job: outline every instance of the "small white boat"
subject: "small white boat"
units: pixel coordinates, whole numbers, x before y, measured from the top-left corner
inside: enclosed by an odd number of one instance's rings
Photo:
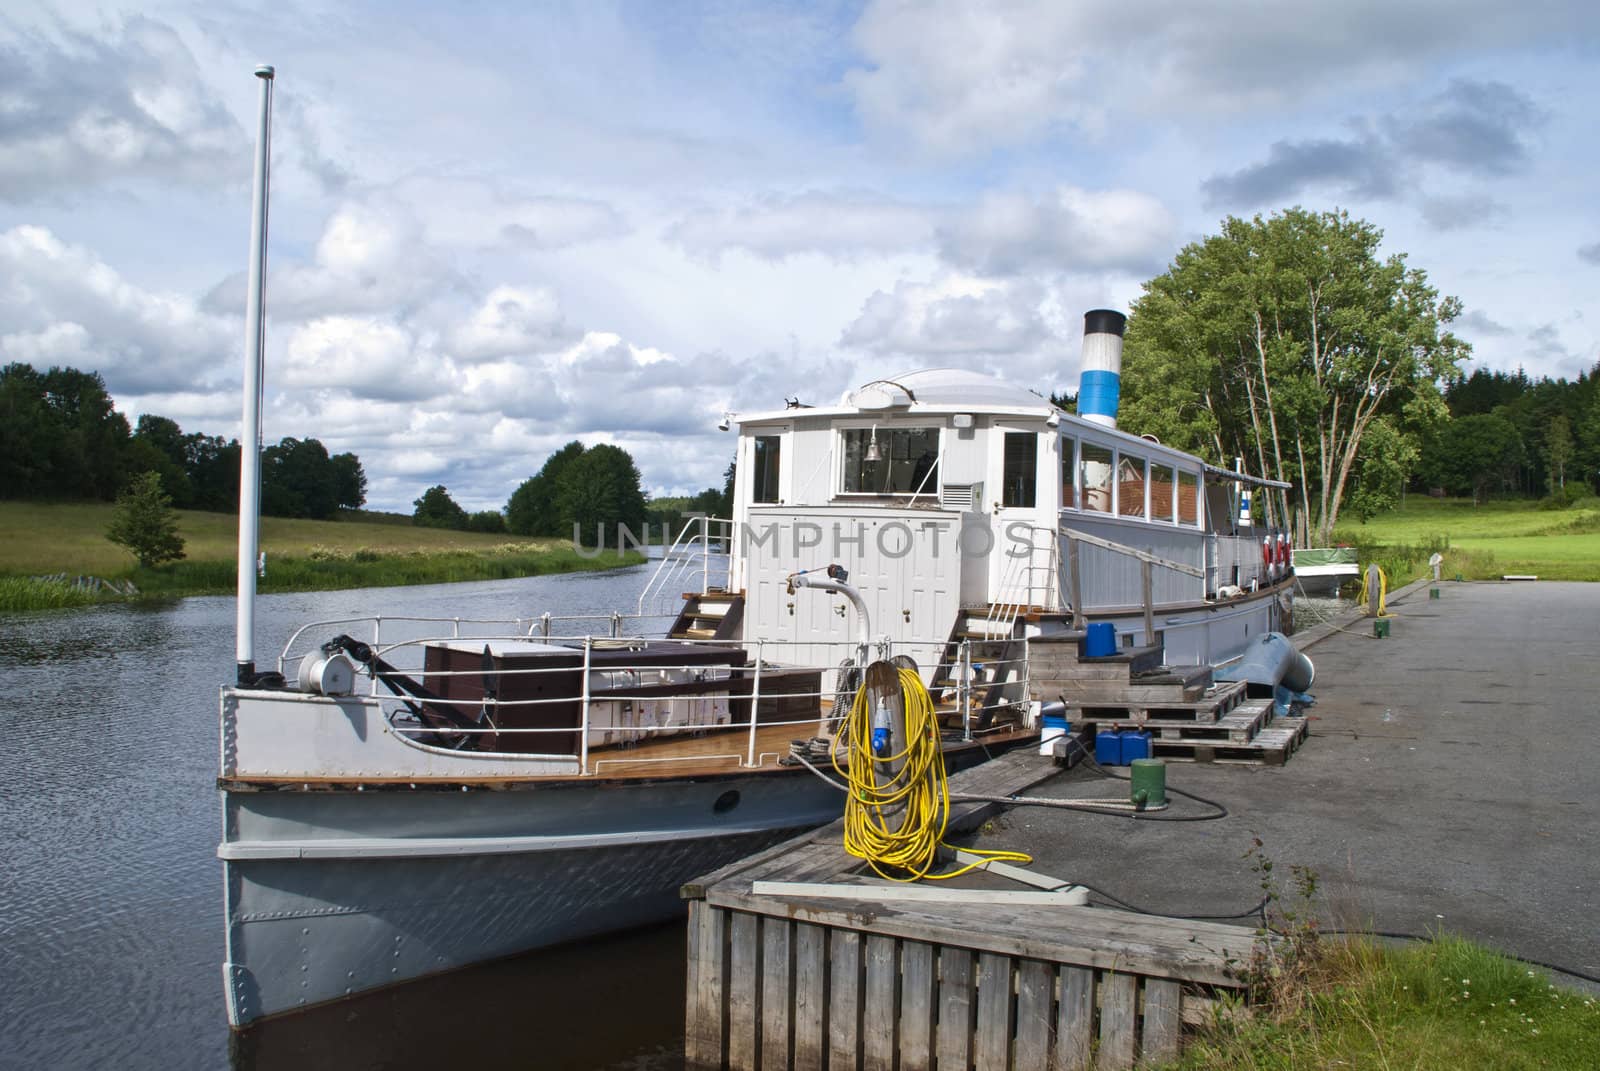
[[[1083,416],[1065,414],[1031,391],[973,371],[927,370],[871,381],[824,406],[791,405],[727,418],[738,429],[733,517],[692,522],[634,605],[567,619],[536,613],[514,621],[389,619],[311,622],[287,638],[270,667],[258,673],[253,652],[254,537],[248,489],[242,508],[239,681],[221,689],[221,771],[228,1014],[235,1025],[450,968],[671,917],[680,883],[840,814],[842,794],[790,753],[827,754],[837,715],[870,658],[909,658],[938,701],[947,766],[958,766],[1035,737],[1038,700],[1029,678],[1029,643],[1108,625],[1116,647],[1163,648],[1168,665],[1215,665],[1286,621],[1292,583],[1277,534],[1239,526],[1231,489],[1259,481],[1115,429],[1122,314],[1097,310],[1086,317]],[[261,310],[253,290],[245,441],[254,441]]]
[[[1345,582],[1357,580],[1361,576],[1356,550],[1352,547],[1332,547],[1328,548],[1296,548],[1292,554],[1294,574],[1300,583],[1301,591],[1306,594],[1334,595]]]

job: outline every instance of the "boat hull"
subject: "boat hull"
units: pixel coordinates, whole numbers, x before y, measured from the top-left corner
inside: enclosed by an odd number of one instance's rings
[[[230,1023],[235,1026],[379,987],[538,948],[672,918],[682,909],[676,890],[684,882],[839,815],[840,792],[808,773],[784,771],[689,782],[555,784],[473,791],[377,786],[357,791],[224,791],[225,838],[219,853],[224,860],[227,931],[225,978]]]

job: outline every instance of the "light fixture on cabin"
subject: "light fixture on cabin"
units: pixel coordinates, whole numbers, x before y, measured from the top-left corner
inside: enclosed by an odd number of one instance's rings
[[[732,414],[725,412],[717,425],[717,430],[725,432],[729,430],[731,425],[731,418]]]
[[[1045,422],[1047,427],[1052,428],[1057,428],[1060,423],[1060,415],[1059,411],[1052,410]]]
[[[882,453],[876,439],[876,426],[873,426],[869,443],[865,452],[864,461],[868,463],[875,463],[882,461]]]

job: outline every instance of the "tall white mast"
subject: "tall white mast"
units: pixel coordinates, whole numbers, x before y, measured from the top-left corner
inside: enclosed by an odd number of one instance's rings
[[[236,656],[238,685],[250,686],[256,683],[254,656],[254,609],[259,536],[260,455],[264,326],[263,320],[270,157],[270,123],[274,68],[263,64],[253,72],[260,80],[258,133],[255,152],[251,242],[248,274],[243,405],[243,429],[240,442],[241,462],[237,589]]]

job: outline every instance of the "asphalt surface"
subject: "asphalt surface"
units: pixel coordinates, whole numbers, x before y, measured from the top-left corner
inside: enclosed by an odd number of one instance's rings
[[[1180,823],[1130,820],[1034,807],[1013,807],[972,840],[978,846],[1015,848],[1033,853],[1035,870],[1091,885],[1149,911],[1179,915],[1227,915],[1246,910],[1261,899],[1260,879],[1245,856],[1258,836],[1284,891],[1292,890],[1291,865],[1309,866],[1320,879],[1315,909],[1328,926],[1414,934],[1455,932],[1517,956],[1600,976],[1600,583],[1445,583],[1434,601],[1425,582],[1390,598],[1391,637],[1374,639],[1371,620],[1347,617],[1305,649],[1317,667],[1309,738],[1284,766],[1270,767],[1168,763],[1168,785],[1218,801],[1231,812],[1219,821]],[[1055,777],[1031,794],[1058,797],[1124,796],[1127,785],[1106,781],[1085,764]],[[1205,814],[1210,809],[1176,796],[1167,816]]]

